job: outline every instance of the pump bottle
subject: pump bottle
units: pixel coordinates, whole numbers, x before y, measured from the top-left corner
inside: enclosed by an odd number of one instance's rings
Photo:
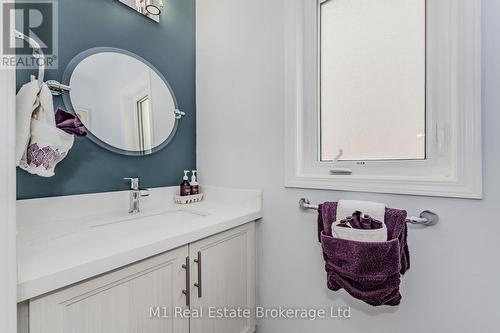
[[[184,175],[182,183],[180,185],[180,196],[187,196],[191,195],[191,185],[190,185],[188,176],[189,170],[184,170]]]
[[[191,182],[190,183],[191,191],[191,195],[196,195],[200,193],[198,181],[197,183],[197,170],[192,170]]]

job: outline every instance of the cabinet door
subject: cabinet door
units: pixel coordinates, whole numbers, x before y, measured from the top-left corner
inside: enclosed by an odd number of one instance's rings
[[[76,285],[30,301],[30,333],[189,333],[189,321],[184,319],[173,319],[174,308],[186,308],[186,299],[183,291],[186,287],[186,270],[182,267],[186,262],[186,258],[188,254],[187,246],[151,258]]]
[[[190,245],[190,256],[192,260],[191,279],[191,310],[203,309],[203,317],[191,319],[190,333],[250,333],[255,331],[255,318],[254,314],[255,304],[255,222],[208,238],[197,242]],[[211,307],[220,310],[251,309],[251,318],[237,318],[233,319],[209,317],[209,311]]]

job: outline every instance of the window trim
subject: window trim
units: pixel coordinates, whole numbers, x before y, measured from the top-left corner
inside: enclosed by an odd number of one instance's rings
[[[356,171],[350,176],[329,175],[328,170],[332,168],[317,159],[319,134],[318,121],[318,76],[314,74],[318,64],[318,7],[322,1],[290,0],[285,7],[285,73],[286,77],[285,90],[286,105],[285,128],[285,181],[286,187],[419,195],[482,199],[481,107],[481,2],[474,0],[445,0],[433,3],[435,7],[428,6],[428,21],[432,30],[428,32],[428,57],[427,74],[432,75],[427,83],[427,127],[433,129],[438,123],[442,134],[445,128],[448,135],[433,135],[434,130],[428,132],[427,142],[440,140],[447,147],[446,168],[432,159],[423,161],[409,160],[396,163],[389,161],[366,161],[371,165],[377,164],[379,170],[391,170],[390,173],[370,172],[364,174],[358,170],[369,170],[366,165],[360,167],[351,162],[340,162],[341,166],[348,165]],[[427,146],[428,152],[432,155],[433,146]],[[401,170],[415,170],[410,173]],[[436,66],[445,63],[449,66]],[[439,42],[440,38],[448,43]]]

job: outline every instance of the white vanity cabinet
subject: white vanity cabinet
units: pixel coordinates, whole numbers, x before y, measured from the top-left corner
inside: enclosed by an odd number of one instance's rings
[[[194,261],[194,267],[191,271],[191,309],[203,309],[204,312],[202,318],[191,318],[190,333],[251,333],[255,331],[255,318],[254,314],[255,304],[255,223],[251,223],[224,233],[199,241],[190,245],[190,254]],[[230,316],[230,312],[234,313],[239,309],[251,309],[251,315],[248,319],[244,316],[232,319],[224,318],[218,318],[221,314]]]
[[[180,307],[185,306],[185,297],[182,292],[185,287],[185,271],[182,267],[188,254],[188,246],[182,247],[87,281],[29,301],[29,333],[123,333],[127,332],[174,333],[188,333],[188,321],[169,318],[150,318],[150,307]]]
[[[255,331],[255,321],[253,313],[255,306],[255,222],[220,233],[114,271],[33,299],[29,300],[29,333],[35,333],[215,333],[251,333]],[[252,318],[231,319],[209,318],[209,307],[224,309],[244,308],[252,309]],[[188,307],[193,313],[202,309],[203,318],[185,317]],[[184,316],[175,316],[176,309],[183,312]]]

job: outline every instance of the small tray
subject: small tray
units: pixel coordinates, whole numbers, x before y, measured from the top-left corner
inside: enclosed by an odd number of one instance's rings
[[[196,195],[185,196],[175,195],[174,199],[175,203],[180,204],[189,204],[198,202],[202,201],[204,195],[205,194],[201,193]]]

